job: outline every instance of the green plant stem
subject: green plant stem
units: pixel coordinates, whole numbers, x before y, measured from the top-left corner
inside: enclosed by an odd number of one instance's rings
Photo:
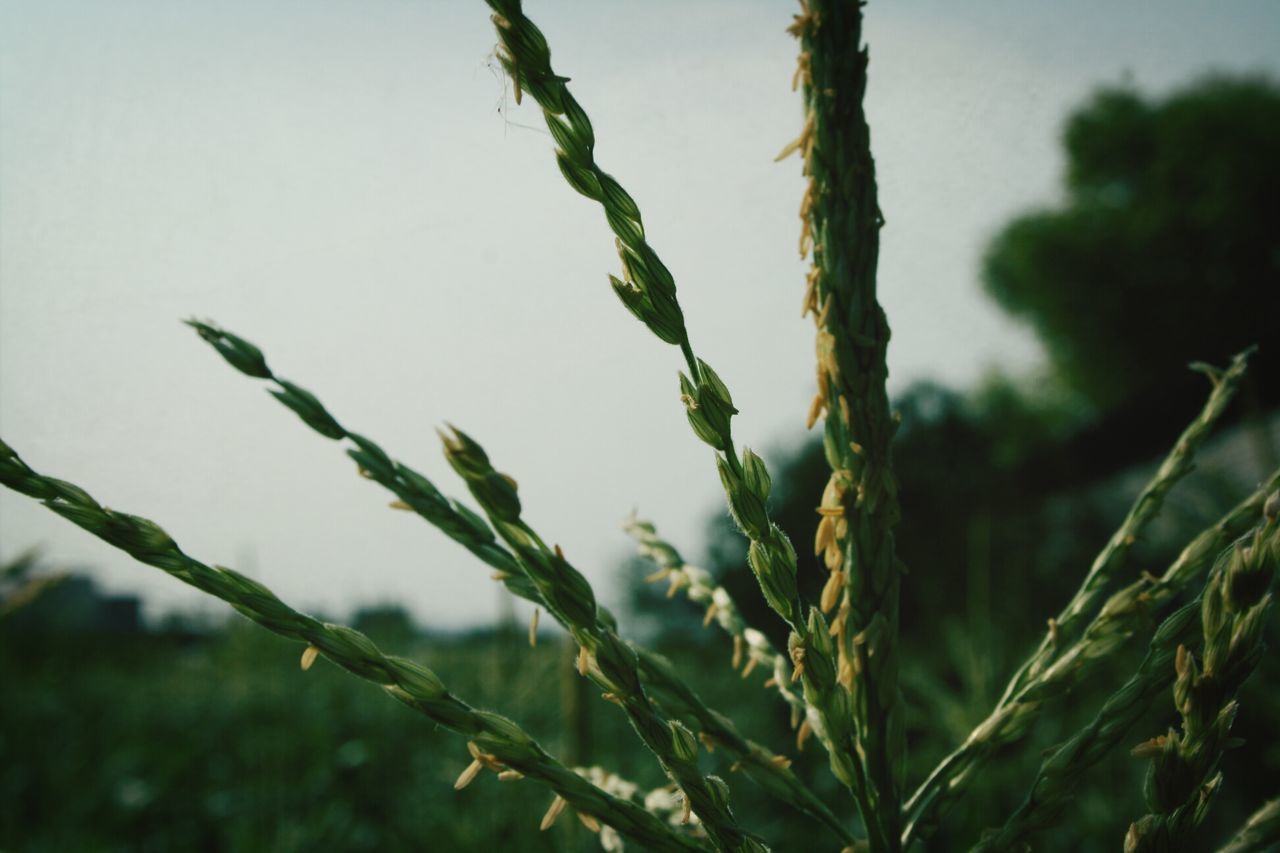
[[[512,550],[521,568],[538,589],[549,611],[565,623],[580,648],[579,671],[605,691],[604,697],[622,707],[641,741],[650,749],[691,806],[718,848],[731,851],[759,851],[767,848],[739,827],[729,807],[728,785],[716,777],[703,775],[697,764],[698,740],[680,721],[662,718],[655,710],[640,681],[639,665],[635,652],[599,621],[594,595],[586,579],[565,558],[559,547],[549,547],[523,519],[514,481],[494,469],[479,444],[455,428],[450,435],[442,434],[446,457],[488,517],[491,525]]]
[[[1214,577],[1224,571],[1235,552],[1234,546],[1224,551],[1215,562],[1210,581],[1193,602],[1178,609],[1161,623],[1151,640],[1146,657],[1132,678],[1105,702],[1095,719],[1045,759],[1023,803],[999,829],[988,832],[974,850],[985,852],[1020,849],[1029,837],[1051,825],[1078,790],[1085,773],[1126,736],[1134,724],[1149,710],[1151,701],[1175,681],[1174,661],[1183,654],[1179,648],[1192,645],[1198,637],[1202,610],[1214,595]],[[1268,537],[1275,539],[1275,527],[1272,523]],[[1265,521],[1261,526],[1265,531],[1268,526]]]
[[[1143,578],[1128,585],[1108,598],[1087,626],[1079,627],[1084,614],[1094,611],[1119,571],[1130,548],[1158,512],[1169,489],[1193,468],[1193,456],[1229,403],[1243,375],[1248,353],[1241,353],[1224,373],[1211,373],[1215,384],[1202,411],[1190,424],[1130,508],[1119,529],[1096,558],[1082,586],[1056,621],[1052,619],[1048,634],[1012,677],[1000,701],[958,748],[945,758],[917,789],[905,805],[904,844],[929,838],[946,808],[960,796],[983,763],[999,748],[1017,741],[1028,728],[1045,701],[1061,695],[1091,670],[1096,662],[1123,643],[1179,591],[1201,580],[1222,548],[1252,527],[1268,493],[1280,479],[1278,470],[1265,485],[1190,542],[1160,578]]]
[[[1174,485],[1193,470],[1194,455],[1211,433],[1214,425],[1233,398],[1245,373],[1253,348],[1237,354],[1227,369],[1220,370],[1201,364],[1193,365],[1211,379],[1212,390],[1202,410],[1183,432],[1151,480],[1137,497],[1120,526],[1099,554],[1073,598],[1055,618],[1037,650],[1020,668],[1007,686],[1001,704],[1052,663],[1058,649],[1078,636],[1086,620],[1101,602],[1107,588],[1124,564],[1130,549],[1140,537],[1149,523],[1159,514],[1165,497]]]
[[[646,240],[640,210],[629,194],[594,162],[595,137],[589,118],[565,85],[568,79],[553,72],[546,37],[523,13],[520,0],[488,0],[499,40],[498,58],[512,80],[518,99],[524,91],[535,97],[557,146],[556,157],[564,178],[576,191],[600,203],[615,235],[624,278],[610,277],[615,291],[627,309],[664,342],[680,347],[690,375],[680,374],[681,396],[694,434],[717,451],[716,462],[732,516],[749,541],[748,561],[768,604],[793,629],[787,650],[803,679],[806,701],[819,712],[815,733],[830,754],[833,773],[850,790],[868,827],[876,826],[859,762],[853,713],[846,689],[836,681],[832,646],[825,620],[814,609],[807,617],[796,586],[796,554],[786,534],[772,520],[766,506],[771,481],[763,461],[748,449],[739,460],[729,426],[735,409],[727,386],[707,363],[696,356],[688,336],[673,277]],[[884,849],[884,842],[872,838],[872,850]]]
[[[803,638],[806,619],[795,588],[795,555],[784,533],[770,521],[763,505],[744,519],[740,509],[749,496],[740,495],[749,466],[768,477],[758,456],[749,463],[737,457],[729,421],[736,412],[729,391],[715,371],[694,353],[677,296],[674,278],[647,240],[639,208],[627,191],[594,161],[595,135],[588,116],[566,87],[567,78],[556,74],[550,63],[550,51],[543,33],[524,15],[520,0],[486,0],[494,12],[493,19],[499,40],[498,57],[511,79],[518,98],[526,91],[535,98],[557,146],[556,159],[567,182],[578,192],[600,203],[616,240],[624,278],[610,277],[613,288],[629,311],[663,341],[680,347],[689,375],[680,375],[682,396],[691,425],[698,437],[716,449],[718,466],[736,518],[761,556],[752,565],[771,605]]]
[[[1182,729],[1154,738],[1135,749],[1133,754],[1152,758],[1144,791],[1150,812],[1130,825],[1124,844],[1125,853],[1173,853],[1194,849],[1194,832],[1201,824],[1224,777],[1217,769],[1222,754],[1231,744],[1231,731],[1238,707],[1236,695],[1256,667],[1263,653],[1263,634],[1272,602],[1270,591],[1280,557],[1280,491],[1266,502],[1270,514],[1248,542],[1238,542],[1229,557],[1209,579],[1201,610],[1202,654],[1200,659],[1183,646],[1178,649],[1173,696]]]
[[[1025,800],[999,829],[989,831],[973,849],[979,853],[1020,850],[1030,836],[1053,825],[1077,791],[1085,772],[1127,736],[1131,728],[1149,710],[1152,700],[1172,682],[1172,663],[1178,646],[1193,640],[1200,601],[1198,597],[1194,602],[1179,608],[1160,625],[1151,642],[1146,656],[1135,674],[1106,701],[1093,721],[1052,752],[1043,762]]]
[[[632,516],[624,524],[624,530],[637,544],[639,553],[659,567],[659,571],[645,580],[669,582],[669,598],[681,591],[694,604],[705,608],[704,625],[716,624],[734,640],[733,669],[743,667],[742,677],[746,677],[759,666],[769,674],[766,684],[775,690],[792,710],[791,727],[796,729],[809,711],[802,696],[790,689],[791,669],[789,660],[775,649],[764,634],[748,625],[727,590],[716,583],[708,571],[687,563],[672,544],[659,536],[653,523]]]
[[[809,701],[814,681],[806,680],[805,698],[796,695],[788,686],[795,676],[789,677],[787,662],[762,633],[746,625],[726,590],[713,584],[708,573],[685,563],[673,546],[658,537],[652,523],[630,520],[626,528],[641,546],[641,552],[661,566],[663,574],[672,580],[672,592],[684,586],[690,601],[709,605],[708,619],[712,618],[735,639],[734,668],[738,666],[739,651],[744,650],[749,659],[743,670],[744,678],[751,670],[754,662],[759,662],[773,673],[765,684],[775,688],[792,709],[792,727],[801,726],[797,736],[797,748],[801,749],[809,733],[815,733],[832,754],[832,768],[851,777],[859,771],[859,766],[844,752],[838,754],[832,750],[824,710]],[[827,691],[840,691],[841,687],[832,683],[828,674]],[[861,797],[861,791],[851,787],[855,797]]]
[[[443,495],[429,479],[392,458],[372,441],[346,429],[312,393],[276,376],[260,348],[237,335],[205,322],[187,321],[190,326],[234,368],[249,377],[275,383],[271,395],[295,413],[309,427],[331,440],[349,439],[356,447],[346,450],[364,475],[391,491],[405,507],[433,525],[497,571],[494,575],[511,593],[540,606],[547,606],[537,588],[483,519],[460,502]],[[761,745],[743,737],[727,717],[706,705],[663,657],[634,645],[644,681],[661,697],[664,706],[696,722],[704,736],[727,753],[751,779],[790,806],[822,822],[847,844],[853,843],[854,836],[789,768],[786,761]],[[616,629],[617,621],[605,607],[597,607],[597,616],[603,628]]]
[[[467,737],[485,756],[490,769],[510,769],[546,784],[578,812],[593,817],[641,844],[664,850],[699,850],[701,845],[679,834],[639,806],[606,793],[556,761],[512,721],[493,713],[474,709],[451,694],[432,671],[410,660],[386,655],[369,639],[351,628],[322,622],[292,609],[261,584],[230,569],[207,565],[187,555],[159,526],[150,520],[105,508],[77,485],[39,474],[26,465],[9,446],[0,441],[0,484],[41,501],[46,507],[132,557],[230,604],[234,609],[276,634],[307,643],[346,671],[382,687],[391,696],[443,726]]]
[[[976,778],[984,763],[998,750],[1017,741],[1026,732],[1045,703],[1061,697],[1120,646],[1149,624],[1152,618],[1178,594],[1202,581],[1219,553],[1253,526],[1269,493],[1280,486],[1280,470],[1275,471],[1264,485],[1189,543],[1160,578],[1143,578],[1115,592],[1079,639],[1061,652],[1056,661],[1020,690],[1010,701],[997,708],[972,732],[964,744],[946,758],[920,787],[906,807],[908,821],[904,830],[904,844],[929,838],[945,808],[956,801]]]
[[[809,414],[810,425],[825,408],[824,451],[832,474],[823,495],[816,546],[831,573],[822,601],[824,611],[840,607],[835,619],[839,681],[852,693],[858,754],[866,780],[873,849],[899,849],[900,803],[906,750],[901,693],[898,686],[898,643],[900,564],[896,557],[893,530],[900,516],[889,445],[898,424],[891,415],[886,387],[889,328],[875,290],[881,216],[877,198],[875,171],[863,101],[867,83],[868,54],[862,43],[862,4],[833,0],[801,0],[801,10],[791,29],[802,45],[795,81],[803,83],[806,118],[801,136],[789,147],[800,152],[809,181],[801,208],[801,255],[812,247],[812,264],[802,310],[815,314],[818,392]]]
[[[1276,850],[1280,843],[1280,797],[1268,801],[1250,816],[1234,837],[1226,844],[1218,849],[1217,853],[1265,853]]]

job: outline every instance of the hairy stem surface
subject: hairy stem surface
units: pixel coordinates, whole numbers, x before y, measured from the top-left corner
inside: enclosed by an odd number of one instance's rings
[[[903,571],[895,555],[893,530],[899,519],[896,481],[891,466],[890,441],[896,429],[886,390],[889,327],[876,293],[876,272],[882,216],[878,204],[875,171],[863,101],[867,83],[868,52],[862,44],[862,4],[832,0],[801,0],[802,11],[791,28],[802,44],[795,81],[802,82],[807,116],[800,137],[782,152],[799,151],[809,181],[801,206],[800,254],[813,253],[802,312],[813,314],[817,330],[817,392],[808,416],[810,427],[825,409],[824,448],[831,475],[822,496],[815,545],[830,574],[821,602],[824,612],[839,608],[832,622],[839,682],[851,693],[856,741],[870,811],[865,813],[872,849],[899,849],[900,793],[905,762],[905,732],[898,678],[899,579]]]

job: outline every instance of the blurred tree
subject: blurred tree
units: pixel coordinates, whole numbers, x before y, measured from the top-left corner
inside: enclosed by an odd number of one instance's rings
[[[401,605],[388,603],[359,608],[353,615],[351,624],[357,630],[366,634],[377,642],[392,648],[404,648],[418,633],[418,629],[408,611]]]
[[[1140,396],[1150,400],[1195,384],[1183,368],[1192,359],[1221,363],[1249,344],[1265,344],[1253,373],[1259,389],[1275,368],[1275,331],[1280,325],[1280,89],[1266,80],[1212,77],[1157,102],[1124,87],[1102,90],[1066,122],[1064,141],[1068,161],[1063,206],[1032,212],[1013,221],[995,238],[986,255],[983,272],[986,289],[1007,311],[1030,322],[1045,344],[1058,377],[1103,415]]]

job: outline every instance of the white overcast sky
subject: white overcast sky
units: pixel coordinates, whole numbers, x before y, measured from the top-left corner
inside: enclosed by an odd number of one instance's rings
[[[0,5],[0,434],[39,470],[80,483],[109,506],[155,518],[195,557],[248,570],[297,606],[342,614],[358,603],[401,601],[429,626],[456,627],[492,619],[499,597],[485,567],[416,518],[388,510],[382,489],[358,478],[336,445],[312,433],[178,324],[184,316],[210,317],[262,346],[279,374],[316,392],[343,423],[434,478],[447,493],[465,492],[441,458],[433,427],[447,419],[470,431],[520,483],[528,518],[616,602],[619,560],[630,551],[618,523],[635,506],[695,557],[706,518],[722,506],[710,450],[691,437],[677,395],[678,352],[656,341],[622,309],[606,283],[618,265],[601,211],[563,184],[535,106],[511,104],[490,57],[495,38],[481,0],[230,0],[8,0]],[[963,388],[993,364],[1031,370],[1041,359],[1035,342],[982,298],[976,272],[985,240],[1015,212],[1055,199],[1062,162],[1057,139],[1063,115],[1099,85],[1131,77],[1142,90],[1160,94],[1209,70],[1277,72],[1280,6],[1273,2],[877,2],[866,10],[872,61],[868,106],[886,216],[879,282],[894,333],[890,354],[893,387],[927,376]],[[651,240],[676,275],[695,346],[734,389],[739,440],[766,453],[797,441],[812,388],[812,324],[798,317],[804,267],[797,256],[799,164],[771,160],[800,127],[800,103],[789,87],[797,46],[784,30],[795,7],[787,2],[528,2],[525,8],[549,37],[555,65],[594,120],[598,160],[639,200]],[[95,540],[22,496],[0,493],[0,560],[39,542],[54,565],[87,566],[108,590],[142,592],[153,614],[175,606],[221,612],[197,593]]]

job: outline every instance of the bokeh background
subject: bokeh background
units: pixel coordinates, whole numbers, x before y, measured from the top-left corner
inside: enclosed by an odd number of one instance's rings
[[[486,8],[477,3],[52,2],[0,5],[0,432],[37,468],[85,485],[106,504],[156,518],[192,553],[258,577],[297,606],[357,624],[398,652],[419,656],[470,702],[511,714],[572,763],[603,765],[650,787],[662,783],[617,719],[569,675],[557,630],[531,650],[523,638],[527,609],[511,603],[478,563],[360,479],[341,454],[222,363],[178,319],[207,316],[261,345],[278,373],[316,392],[340,419],[458,494],[432,430],[446,419],[473,433],[517,480],[532,523],[564,548],[634,635],[659,646],[754,738],[793,753],[782,707],[728,670],[729,647],[695,613],[646,586],[619,523],[633,507],[726,584],[757,625],[779,636],[744,566],[744,546],[725,516],[709,451],[687,434],[674,375],[681,359],[620,310],[605,278],[618,265],[602,215],[562,183],[535,106],[515,104],[496,64]],[[885,214],[879,288],[892,325],[891,390],[904,419],[896,456],[903,490],[904,644],[914,781],[981,719],[1014,666],[1071,591],[1158,459],[1202,401],[1207,384],[1185,367],[1260,344],[1253,371],[1215,441],[1129,569],[1159,571],[1180,546],[1277,466],[1280,430],[1275,328],[1280,327],[1280,11],[1270,2],[1140,6],[917,3],[870,5],[871,83],[867,101]],[[549,797],[532,786],[450,786],[468,759],[461,743],[323,664],[302,676],[294,647],[228,616],[228,610],[83,534],[21,496],[0,493],[0,678],[0,847],[19,849],[589,849],[582,830],[535,831]],[[799,165],[771,160],[800,126],[788,3],[547,3],[528,5],[597,129],[599,159],[639,200],[652,241],[674,271],[696,345],[734,390],[738,432],[774,469],[774,510],[799,546],[811,540],[824,462],[802,423],[812,390],[812,327],[798,318],[805,264],[798,256]],[[939,849],[961,848],[1019,802],[1042,750],[1078,727],[1134,667],[1122,656],[987,773],[974,801],[947,823]],[[1205,838],[1217,838],[1280,784],[1280,748],[1264,724],[1280,712],[1275,666],[1268,659],[1245,695],[1238,730],[1251,747],[1233,756]],[[1080,796],[1074,823],[1044,840],[1046,850],[1115,843],[1141,808],[1142,763],[1119,753]],[[807,849],[812,834],[733,776],[734,803],[780,849]],[[796,767],[838,803],[817,747],[811,744]],[[1172,723],[1171,706],[1154,708],[1134,743]],[[815,588],[823,575],[812,561],[800,571]]]

